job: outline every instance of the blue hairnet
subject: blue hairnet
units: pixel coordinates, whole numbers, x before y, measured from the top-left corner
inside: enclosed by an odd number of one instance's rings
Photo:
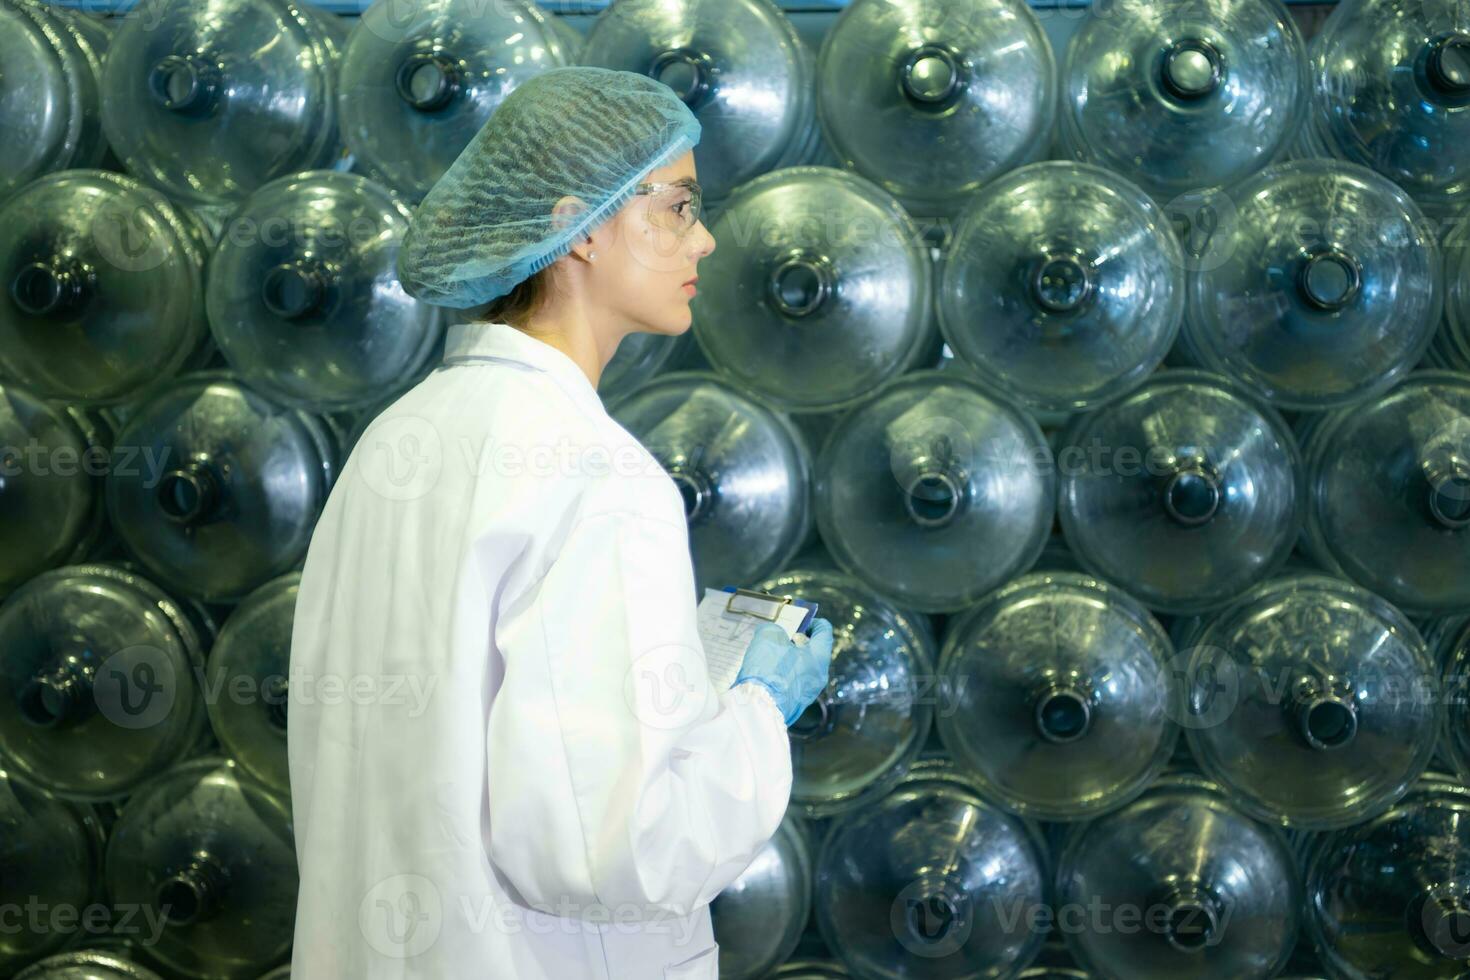
[[[531,78],[509,94],[417,208],[398,255],[398,274],[406,292],[425,303],[456,308],[474,307],[510,292],[514,286],[569,252],[576,239],[612,216],[632,197],[636,185],[649,171],[672,162],[699,143],[702,125],[668,85],[638,73],[587,66],[553,68]],[[552,221],[553,205],[568,194],[586,203],[587,209],[557,228]]]

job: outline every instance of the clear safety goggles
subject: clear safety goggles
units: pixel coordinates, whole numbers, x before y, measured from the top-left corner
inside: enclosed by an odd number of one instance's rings
[[[649,215],[650,224],[681,236],[685,235],[699,220],[702,212],[702,191],[699,184],[690,177],[671,182],[644,182],[637,185],[634,194],[650,196]]]

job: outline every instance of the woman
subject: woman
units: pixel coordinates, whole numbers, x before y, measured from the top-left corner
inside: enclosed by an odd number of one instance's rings
[[[774,623],[760,629],[730,690],[710,685],[695,620],[695,590],[681,495],[654,457],[604,411],[595,384],[625,334],[689,330],[688,283],[715,243],[701,222],[693,152],[700,124],[667,87],[641,75],[584,67],[549,70],[514,90],[420,206],[400,252],[401,283],[413,296],[450,307],[486,307],[485,320],[450,327],[443,364],[376,418],[353,451],[314,531],[302,575],[292,635],[288,747],[300,881],[292,980],[427,978],[518,980],[713,980],[718,963],[707,904],[745,868],[778,826],[789,799],[791,766],[786,728],[827,683],[832,624],[818,618],[809,643],[791,642]]]

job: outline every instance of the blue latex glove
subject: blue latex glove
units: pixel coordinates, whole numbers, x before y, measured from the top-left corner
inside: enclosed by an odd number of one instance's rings
[[[733,686],[749,681],[760,684],[769,690],[789,727],[827,686],[833,645],[833,629],[830,621],[817,617],[813,621],[810,637],[801,643],[788,639],[784,629],[774,623],[766,623],[757,628],[744,654],[742,665]]]

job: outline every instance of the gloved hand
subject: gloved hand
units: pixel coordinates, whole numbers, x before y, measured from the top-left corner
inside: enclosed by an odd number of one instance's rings
[[[828,620],[818,617],[813,620],[810,638],[803,637],[804,642],[789,640],[784,629],[775,623],[766,623],[757,628],[744,654],[742,665],[733,686],[749,681],[760,684],[769,690],[789,727],[827,686],[833,645],[833,627]]]

